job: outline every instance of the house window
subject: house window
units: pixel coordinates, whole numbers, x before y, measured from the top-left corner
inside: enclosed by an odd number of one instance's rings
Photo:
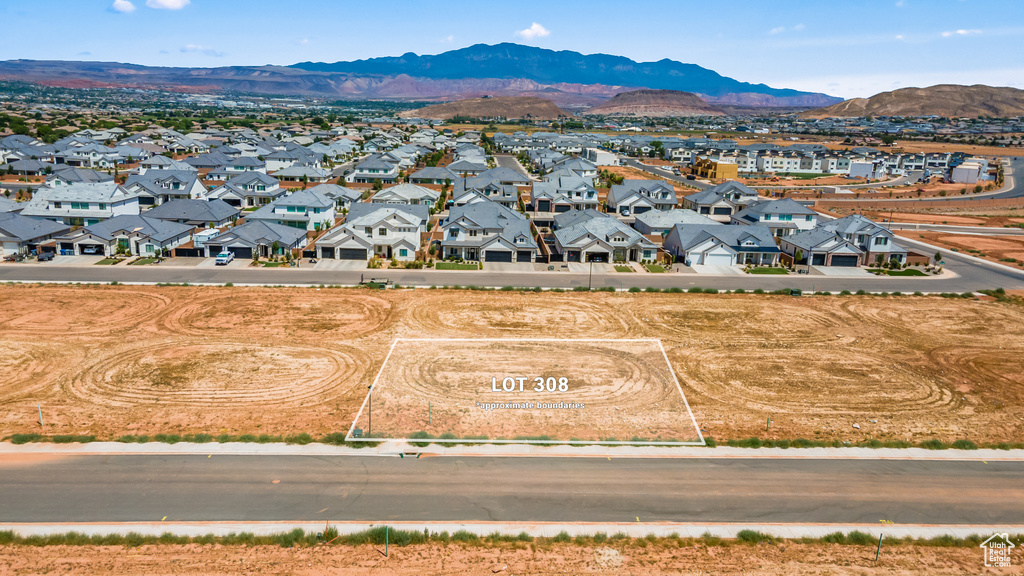
[[[366,227],[365,229],[365,233],[368,237],[372,237],[373,236],[372,227]]]
[[[386,236],[387,234],[387,229],[382,227],[378,229],[378,235],[382,236]]]
[[[471,237],[475,237],[478,235],[478,231],[476,230],[469,230],[469,236]]]
[[[399,256],[404,257],[406,257],[408,254],[408,250],[403,248],[399,250]]]
[[[877,246],[886,246],[888,243],[888,238],[886,237],[878,237],[874,239],[874,245]]]
[[[805,221],[809,222],[812,221],[812,215],[806,215],[805,217]]]

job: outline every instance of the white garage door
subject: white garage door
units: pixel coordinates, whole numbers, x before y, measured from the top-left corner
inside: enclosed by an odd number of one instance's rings
[[[728,266],[732,264],[732,257],[728,254],[706,254],[703,264],[705,265],[724,266]]]

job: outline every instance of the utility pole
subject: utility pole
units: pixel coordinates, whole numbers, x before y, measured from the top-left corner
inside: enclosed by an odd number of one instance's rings
[[[588,285],[588,290],[592,290],[592,280],[593,264],[593,260],[591,260],[590,263],[590,269]]]
[[[367,436],[369,437],[372,432],[372,385],[368,386],[369,391],[368,398],[368,429]]]

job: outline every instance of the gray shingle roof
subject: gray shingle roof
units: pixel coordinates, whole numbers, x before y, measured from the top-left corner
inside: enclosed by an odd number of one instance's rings
[[[278,224],[266,221],[251,221],[239,226],[234,227],[215,237],[206,241],[207,244],[215,244],[227,242],[233,237],[254,246],[259,244],[272,245],[275,240],[283,246],[290,247],[306,236],[306,230]]]
[[[240,210],[228,204],[222,200],[216,199],[208,201],[204,200],[196,200],[174,199],[146,211],[146,217],[167,220],[178,220],[212,222],[218,222],[226,220],[240,214]]]
[[[70,229],[69,226],[49,220],[34,218],[11,212],[0,212],[0,238],[7,238],[14,239],[20,242],[24,242],[61,233]]]
[[[158,242],[164,242],[188,233],[193,228],[189,225],[136,215],[119,215],[86,227],[82,230],[106,240],[112,240],[118,231],[137,232]]]

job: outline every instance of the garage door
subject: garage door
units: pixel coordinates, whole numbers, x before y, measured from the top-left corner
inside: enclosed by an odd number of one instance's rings
[[[833,255],[831,259],[831,265],[839,267],[856,267],[858,264],[858,257],[855,255]]]
[[[538,200],[538,211],[545,212],[550,212],[551,204],[549,200]]]
[[[512,262],[512,251],[486,251],[484,254],[484,261],[489,262]]]
[[[609,253],[587,253],[587,262],[608,262]]]
[[[367,260],[367,249],[337,249],[337,259],[346,260]]]
[[[528,251],[519,251],[517,254],[517,262],[532,262],[532,252]]]
[[[334,247],[321,247],[321,258],[332,259],[334,258]]]
[[[704,265],[727,266],[732,265],[732,259],[730,255],[726,254],[706,254],[704,260]]]
[[[820,266],[825,264],[825,254],[815,254],[812,256],[812,260],[811,264],[816,266]]]
[[[235,258],[240,259],[250,259],[252,256],[252,248],[248,247],[228,247],[227,250],[234,254]]]

